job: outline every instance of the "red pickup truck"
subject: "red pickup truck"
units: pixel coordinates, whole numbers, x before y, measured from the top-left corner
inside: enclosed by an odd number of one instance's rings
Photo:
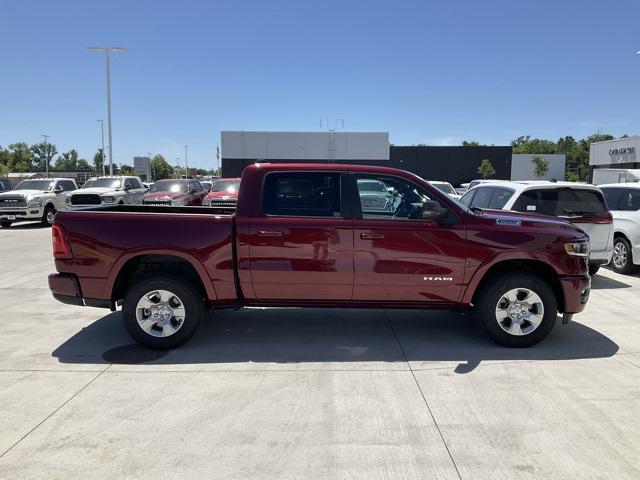
[[[124,324],[131,336],[140,343],[159,350],[176,347],[187,341],[195,332],[207,309],[262,306],[295,307],[439,308],[473,310],[485,333],[504,346],[523,347],[535,344],[550,332],[560,311],[564,323],[584,309],[591,289],[588,273],[589,239],[582,231],[564,220],[538,215],[467,208],[412,173],[384,167],[329,164],[255,164],[244,169],[235,215],[219,215],[204,207],[105,206],[87,210],[58,212],[52,230],[56,273],[49,276],[49,286],[55,298],[64,303],[112,308],[122,305]],[[381,202],[373,202],[367,190],[367,202],[362,202],[359,187],[371,181],[384,183]]]

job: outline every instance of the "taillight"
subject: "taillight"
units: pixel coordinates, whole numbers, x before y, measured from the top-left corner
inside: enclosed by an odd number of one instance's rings
[[[606,211],[608,212],[600,213],[596,214],[594,223],[599,224],[611,224],[613,221],[613,217],[610,211]]]
[[[600,224],[610,224],[614,221],[611,212],[607,211],[607,212],[592,214],[581,215],[565,217],[562,217],[575,224],[583,223]]]
[[[52,234],[53,254],[54,258],[72,258],[72,254],[66,233],[63,227],[55,223],[54,223],[52,227]]]

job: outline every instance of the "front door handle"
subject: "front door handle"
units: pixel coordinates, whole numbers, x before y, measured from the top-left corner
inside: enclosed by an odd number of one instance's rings
[[[284,232],[282,231],[281,231],[260,230],[258,233],[259,236],[264,237],[279,237],[284,236]]]
[[[383,239],[386,237],[382,234],[378,233],[364,233],[364,232],[360,234],[360,238],[363,239],[370,240],[379,239]]]

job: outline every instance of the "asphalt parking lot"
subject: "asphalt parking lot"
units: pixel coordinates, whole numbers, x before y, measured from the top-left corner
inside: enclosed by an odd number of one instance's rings
[[[282,309],[223,311],[211,316],[188,345],[170,352],[150,352],[134,346],[121,325],[118,312],[61,305],[50,296],[46,275],[53,270],[49,229],[25,223],[0,231],[0,293],[4,310],[0,350],[0,478],[139,478],[276,479],[301,478],[530,479],[639,479],[640,470],[640,276],[621,276],[604,269],[594,279],[592,296],[587,310],[567,326],[558,325],[550,337],[536,347],[522,350],[504,349],[489,342],[467,317],[455,313],[385,310],[310,310]]]

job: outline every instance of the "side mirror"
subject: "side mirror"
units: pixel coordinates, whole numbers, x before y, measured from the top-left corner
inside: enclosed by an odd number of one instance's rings
[[[439,202],[435,201],[428,201],[424,203],[424,204],[419,217],[423,220],[431,222],[437,222],[445,218],[447,214],[447,210],[441,206]]]
[[[59,194],[64,192],[64,190],[62,186],[59,185],[55,187],[54,192],[55,194]]]
[[[191,190],[190,188],[190,193],[193,194],[197,193],[197,189],[196,188],[192,188]]]
[[[130,189],[132,188],[131,185],[125,185],[124,187],[124,191],[132,190]]]

